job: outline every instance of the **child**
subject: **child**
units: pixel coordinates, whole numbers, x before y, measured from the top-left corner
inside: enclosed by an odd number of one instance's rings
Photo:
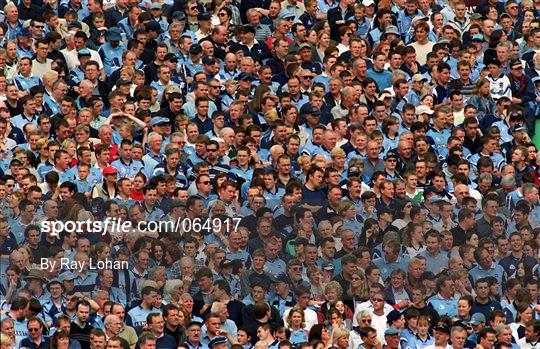
[[[77,186],[78,192],[85,193],[85,195],[89,197],[90,194],[92,190],[93,185],[87,181],[87,180],[89,173],[89,166],[84,164],[79,164],[78,167],[78,178],[75,182]]]
[[[427,316],[419,316],[417,323],[417,333],[415,339],[411,343],[407,343],[407,348],[411,348],[422,349],[434,345],[434,339],[429,333],[430,321]]]

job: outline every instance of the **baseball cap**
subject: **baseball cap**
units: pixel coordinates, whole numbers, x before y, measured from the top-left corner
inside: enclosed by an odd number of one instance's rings
[[[291,19],[291,20],[296,17],[296,15],[288,11],[283,11],[279,13],[278,16],[279,19]]]
[[[366,6],[364,7],[368,7],[376,4],[375,3],[373,0],[372,0],[362,0],[362,5]]]
[[[395,321],[399,319],[400,318],[402,314],[397,310],[393,309],[389,314],[388,312],[387,319],[387,323],[390,324]]]
[[[516,125],[511,128],[511,132],[513,133],[515,132],[526,131],[526,128],[522,125]]]
[[[314,107],[312,104],[308,103],[303,111],[303,114],[317,115],[317,116],[321,114],[319,109]]]
[[[193,44],[190,46],[189,53],[192,54],[198,54],[202,53],[202,46],[198,44]]]
[[[432,328],[435,331],[442,332],[448,334],[450,334],[450,329],[448,325],[444,323],[441,323]]]
[[[483,18],[483,15],[479,13],[473,13],[470,17],[470,19],[474,20],[478,20]]]
[[[393,25],[388,25],[390,26],[387,26],[383,33],[383,35],[387,34],[391,34],[400,35],[400,34],[397,27]]]
[[[391,327],[389,327],[389,328],[385,330],[384,335],[385,336],[396,335],[400,334],[399,330],[395,328]]]
[[[145,26],[147,31],[154,31],[158,33],[158,34],[162,33],[162,29],[160,25],[157,21],[153,20],[151,20]]]
[[[218,61],[215,57],[211,56],[205,56],[202,58],[202,62],[204,65],[208,65],[216,63]]]
[[[484,40],[484,36],[481,34],[474,34],[472,37],[472,41],[479,41],[483,42]]]
[[[108,166],[104,168],[102,172],[104,176],[108,175],[117,174],[118,172],[118,171],[115,167],[109,166]]]
[[[310,242],[305,238],[299,237],[291,241],[291,245],[306,245]]]
[[[124,78],[119,78],[116,83],[116,86],[127,85],[131,85],[131,81],[123,79]]]
[[[164,61],[167,61],[173,63],[177,63],[178,61],[178,60],[177,56],[173,53],[168,52],[164,57]]]
[[[236,80],[241,81],[253,81],[257,79],[251,74],[245,73],[241,73],[237,76]]]
[[[416,115],[426,114],[431,115],[435,112],[427,106],[423,105],[420,105],[416,107]]]
[[[152,118],[150,125],[153,126],[167,124],[171,123],[170,122],[170,120],[168,118],[162,117],[156,117]]]
[[[77,52],[77,54],[79,57],[84,56],[91,56],[91,52],[88,49],[84,48],[82,49]]]
[[[151,6],[151,9],[161,9],[162,7],[161,3],[157,2],[153,2]]]
[[[184,12],[180,11],[174,11],[172,15],[172,19],[181,20],[186,20],[186,16]]]
[[[255,34],[256,32],[255,28],[251,25],[250,24],[246,24],[241,27],[241,30],[247,33],[250,33]]]
[[[210,20],[211,18],[211,13],[209,12],[202,12],[197,15],[197,20],[199,21],[206,20]]]
[[[218,336],[214,338],[210,341],[210,342],[208,346],[209,348],[213,348],[215,346],[220,344],[224,344],[227,343],[227,338],[223,336]]]
[[[303,43],[299,45],[299,50],[305,49],[306,48],[311,50],[311,45],[307,43]]]
[[[513,69],[519,68],[523,68],[523,65],[521,61],[517,59],[515,59],[510,62],[510,67]]]
[[[427,79],[424,75],[420,74],[416,73],[418,74],[414,74],[411,80],[414,82],[427,81]]]
[[[476,313],[471,316],[471,320],[468,323],[471,325],[476,326],[482,323],[484,323],[486,322],[486,318],[484,314],[480,313]]]
[[[17,32],[17,38],[19,37],[30,36],[32,35],[29,29],[27,28],[23,28],[18,31]]]
[[[226,268],[231,267],[233,266],[233,262],[232,261],[228,259],[225,259],[220,262],[220,268]]]
[[[121,34],[121,30],[117,27],[112,27],[108,30],[107,35],[107,39],[110,41],[120,41],[122,38]]]

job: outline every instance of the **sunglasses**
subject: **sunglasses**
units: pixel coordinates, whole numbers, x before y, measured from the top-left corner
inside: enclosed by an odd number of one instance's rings
[[[219,150],[215,149],[207,149],[207,152],[216,152]]]
[[[210,181],[204,181],[200,183],[207,185],[211,183]]]
[[[31,332],[38,332],[41,330],[38,328],[28,328],[28,331]]]
[[[385,299],[378,298],[375,298],[371,299],[372,301],[379,302],[383,302],[384,300]]]
[[[227,15],[226,13],[218,13],[218,17],[223,17]]]

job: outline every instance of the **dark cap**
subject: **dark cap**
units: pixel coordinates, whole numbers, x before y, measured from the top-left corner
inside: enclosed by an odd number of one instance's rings
[[[393,158],[398,159],[398,158],[397,154],[390,152],[388,153],[386,153],[383,159],[385,161],[391,158]]]
[[[399,319],[402,315],[398,310],[392,310],[387,316],[387,323],[391,325],[392,323],[393,322]]]
[[[190,46],[189,53],[192,54],[198,54],[202,53],[202,49],[201,45],[197,44],[193,44]]]
[[[302,113],[306,115],[309,114],[309,115],[320,116],[321,113],[319,109],[315,107],[310,103],[308,103],[303,106],[303,107]]]
[[[329,262],[325,264],[320,268],[325,271],[332,272],[335,270],[335,265],[334,267],[333,263]]]
[[[511,20],[511,16],[507,13],[502,13],[499,17],[499,21],[503,19],[504,18],[510,18]]]
[[[393,215],[394,213],[395,212],[388,207],[384,205],[382,205],[377,211],[379,215],[382,214],[388,214]]]
[[[432,328],[435,331],[441,332],[443,333],[450,334],[450,329],[448,325],[444,323],[441,323]]]
[[[160,34],[162,33],[162,29],[160,25],[157,21],[153,20],[152,20],[148,22],[145,27],[147,31],[154,31]]]
[[[207,65],[216,64],[214,63],[218,62],[218,59],[212,56],[204,56],[202,59],[202,64]]]
[[[18,31],[17,32],[17,37],[31,36],[32,34],[28,28],[23,28]]]
[[[243,31],[247,33],[251,33],[255,34],[256,30],[255,29],[252,25],[247,24],[241,27],[241,31]]]
[[[178,61],[178,60],[177,56],[173,53],[167,53],[164,57],[164,61],[168,61],[172,63],[177,63]]]
[[[186,207],[186,202],[182,200],[173,200],[171,203],[170,207],[171,209],[179,207]]]
[[[426,271],[422,273],[420,279],[425,280],[435,280],[437,278],[433,272],[429,271]]]
[[[526,131],[526,130],[525,126],[521,125],[517,124],[519,125],[516,125],[511,128],[511,132],[513,133],[515,132]]]
[[[499,59],[494,57],[495,58],[489,59],[489,60],[487,64],[487,65],[491,65],[491,64],[496,66],[501,67],[502,65]]]
[[[128,80],[122,79],[124,78],[119,78],[116,83],[116,86],[127,85],[131,85],[132,82]]]
[[[174,19],[179,20],[186,20],[186,16],[184,12],[180,11],[175,11],[174,13],[173,11],[172,17],[173,21]]]
[[[210,341],[208,346],[210,349],[217,345],[222,344],[226,344],[227,342],[227,338],[223,336],[218,336],[216,337],[215,337]]]
[[[290,282],[290,281],[289,277],[285,274],[281,274],[276,278],[274,279],[274,283],[284,283],[289,284]]]
[[[67,29],[69,30],[76,29],[82,30],[82,24],[80,22],[76,21],[72,21],[67,25]]]
[[[211,20],[211,16],[212,16],[210,12],[203,12],[198,14],[197,19],[198,21],[207,20]]]
[[[517,59],[515,59],[510,62],[510,68],[514,69],[519,68],[523,68],[523,65],[521,61]]]
[[[197,326],[201,327],[204,325],[200,322],[196,321],[192,321],[187,324],[186,329],[187,329],[193,326]]]
[[[257,79],[251,74],[245,73],[241,73],[237,76],[236,80],[241,81],[253,81]]]
[[[305,245],[309,244],[309,242],[306,238],[298,237],[297,238],[291,241],[290,244],[293,245]]]
[[[232,261],[228,259],[225,259],[220,262],[220,268],[228,268],[233,266],[233,262]]]

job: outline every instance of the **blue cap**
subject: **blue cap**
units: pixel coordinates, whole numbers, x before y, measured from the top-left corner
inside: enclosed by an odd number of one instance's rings
[[[121,30],[117,27],[112,27],[108,30],[107,35],[107,39],[110,41],[120,41],[122,38],[122,34]]]
[[[288,11],[282,11],[278,14],[278,18],[281,19],[291,19],[291,20],[296,17],[296,15]]]
[[[145,27],[147,31],[149,30],[157,32],[159,34],[161,34],[163,31],[160,24],[156,21],[154,20],[152,20],[148,22]]]
[[[61,274],[58,279],[62,281],[62,282],[67,281],[71,281],[76,279],[77,277],[73,272],[69,271],[68,271]]]
[[[470,319],[469,324],[476,326],[482,323],[484,323],[486,322],[486,318],[484,314],[480,313],[476,313],[471,316],[471,321]]]
[[[209,12],[203,12],[198,14],[197,19],[198,21],[207,20],[211,20],[212,14]]]
[[[153,118],[152,119],[150,125],[153,126],[165,124],[170,124],[170,120],[168,118],[162,117],[155,117]]]
[[[32,35],[29,29],[27,28],[24,28],[20,29],[17,33],[17,38],[20,37],[26,36],[30,36]]]
[[[385,330],[384,335],[385,336],[396,335],[400,334],[400,331],[398,329],[391,327]]]
[[[222,344],[228,343],[227,342],[227,338],[223,336],[218,336],[214,338],[210,341],[210,342],[208,346],[210,349],[217,345]]]
[[[91,56],[91,52],[88,49],[84,48],[80,50],[77,53],[78,56]]]
[[[483,43],[484,39],[484,36],[481,34],[476,34],[472,36],[472,41],[482,41]]]
[[[157,2],[153,2],[151,6],[151,9],[161,9],[162,7],[161,3]]]

